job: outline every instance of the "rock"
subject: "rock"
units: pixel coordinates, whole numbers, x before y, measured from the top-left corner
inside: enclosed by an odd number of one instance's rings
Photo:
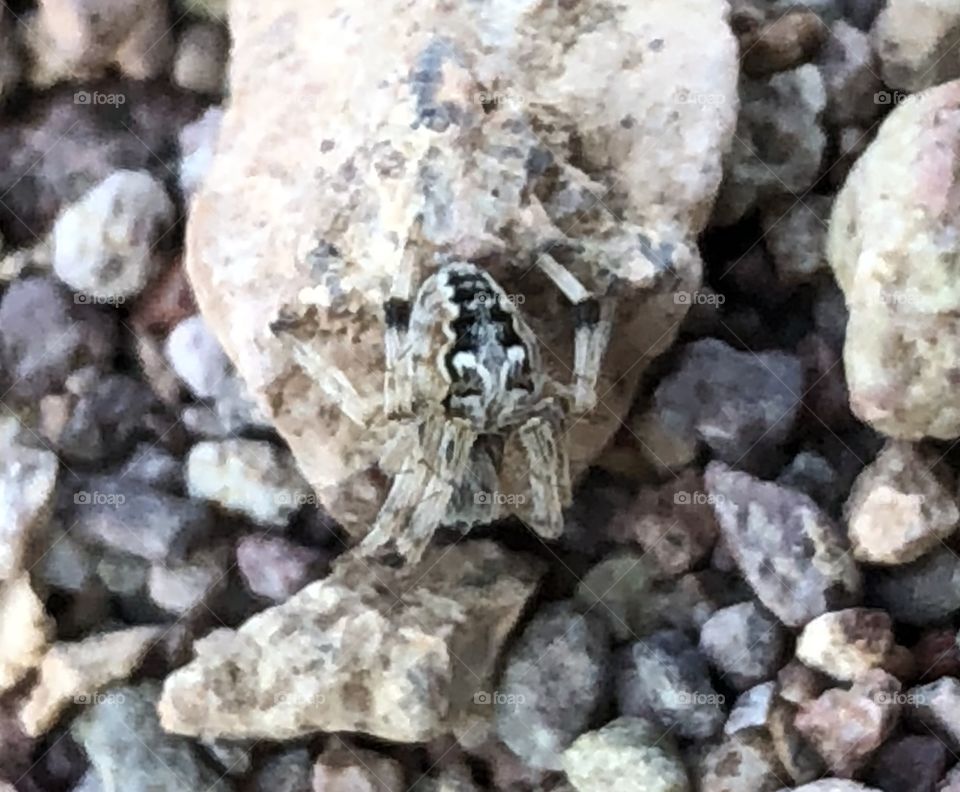
[[[795,720],[796,729],[811,741],[825,761],[830,772],[841,777],[850,777],[867,762],[870,756],[887,738],[896,726],[900,713],[899,695],[900,683],[884,671],[872,670],[862,675],[849,690],[835,688],[827,691],[816,699],[801,705]]]
[[[226,20],[229,4],[228,0],[177,0],[177,5],[183,8],[184,11],[201,18],[217,20]]]
[[[787,13],[766,19],[764,13],[751,4],[746,5],[755,12],[751,15],[742,13],[742,7],[734,13],[733,25],[739,36],[743,72],[753,77],[763,77],[795,68],[814,59],[827,37],[827,28],[817,14],[805,10],[791,8]]]
[[[172,495],[132,480],[109,475],[89,477],[74,491],[71,504],[64,515],[64,522],[74,525],[72,532],[88,541],[153,562],[162,562],[172,558],[182,558],[198,538],[206,535],[211,526],[209,511],[202,504]]]
[[[955,766],[944,778],[937,787],[937,792],[960,792],[960,767]]]
[[[738,604],[716,611],[703,626],[700,636],[700,650],[721,673],[724,680],[738,690],[744,690],[773,677],[781,661],[787,637],[786,632],[777,620],[753,601]]]
[[[775,682],[768,682],[749,689],[741,694],[736,700],[724,727],[724,735],[731,738],[741,732],[757,729],[766,730],[777,691],[777,686]]]
[[[0,769],[0,785],[5,777],[23,781],[28,792],[42,792],[29,784],[28,774],[35,764],[34,752],[37,742],[25,734],[12,706],[13,702],[5,701],[0,708]]]
[[[312,778],[313,764],[309,751],[301,748],[286,750],[267,759],[255,770],[251,780],[250,792],[313,792]]]
[[[96,560],[91,551],[72,537],[58,522],[54,521],[48,528],[46,545],[42,555],[31,571],[47,586],[71,592],[78,593],[86,589],[94,576]]]
[[[639,544],[660,570],[669,575],[678,575],[688,571],[709,556],[717,537],[718,529],[712,508],[703,489],[702,477],[692,471],[685,471],[674,481],[661,486],[644,488],[630,506],[616,515],[608,531],[614,541]]]
[[[61,390],[72,371],[86,364],[104,364],[113,352],[113,326],[110,319],[89,306],[74,303],[63,288],[53,280],[43,277],[32,277],[15,282],[6,290],[0,302],[0,369],[11,381],[6,399],[34,403],[46,394]]]
[[[636,441],[640,453],[646,462],[655,467],[660,474],[667,474],[681,470],[696,459],[698,452],[698,438],[693,434],[682,430],[674,431],[663,423],[662,418],[654,409],[630,419],[630,434]],[[697,310],[695,305],[691,310]]]
[[[160,684],[151,681],[136,685],[107,688],[94,705],[73,722],[70,732],[82,745],[107,790],[122,789],[126,792],[182,792],[186,789],[207,790],[211,792],[228,792],[233,789],[231,782],[202,762],[190,741],[165,732],[158,721],[155,706],[160,694]]]
[[[881,790],[866,786],[854,781],[834,779],[832,778],[818,781],[798,787],[792,789],[785,787],[777,792],[883,792]]]
[[[956,483],[949,485],[940,479],[936,465],[939,457],[910,443],[891,440],[872,464],[865,468],[856,481],[845,508],[849,535],[855,559],[874,564],[903,564],[913,561],[936,547],[957,528],[960,514],[955,495]]]
[[[778,280],[785,284],[807,283],[813,281],[821,270],[827,270],[826,241],[831,200],[828,196],[808,195],[801,202],[791,197],[774,200],[761,207],[761,219],[766,247],[773,260]]]
[[[97,702],[99,691],[111,683],[126,679],[138,666],[146,653],[160,637],[163,631],[161,627],[137,627],[91,636],[79,642],[54,644],[45,655],[39,669],[39,680],[19,714],[27,734],[36,737],[49,731],[56,723],[61,712],[70,704],[89,704]]]
[[[98,561],[96,572],[98,577],[109,592],[121,597],[134,597],[146,591],[150,567],[144,560],[126,555],[113,555],[107,554]]]
[[[412,788],[411,792],[481,792],[480,787],[476,785],[468,768],[464,766],[455,766],[442,769],[435,778],[424,777]],[[572,788],[567,787],[572,792]],[[559,792],[563,792],[562,788]]]
[[[6,100],[18,85],[22,73],[21,56],[15,23],[11,16],[5,13],[0,16],[0,102]]]
[[[213,740],[203,743],[204,748],[217,764],[228,776],[237,777],[243,777],[249,774],[253,767],[252,743],[244,741],[240,742],[217,740]]]
[[[227,510],[241,513],[255,522],[279,527],[286,525],[290,518],[310,497],[310,491],[290,457],[268,442],[242,439],[230,439],[220,442],[199,442],[191,449],[186,462],[186,476],[189,493],[193,497],[212,501]]]
[[[768,730],[777,756],[787,775],[796,784],[807,783],[826,774],[824,762],[811,743],[797,728],[795,722],[799,708],[782,699],[774,702],[769,715]]]
[[[818,119],[828,103],[822,76],[816,66],[807,64],[795,69],[779,73],[765,79],[743,78],[740,87],[741,110],[733,146],[725,161],[725,181],[718,198],[713,222],[718,225],[731,225],[746,215],[754,207],[782,195],[802,195],[812,186],[819,172],[826,141]]]
[[[351,747],[335,738],[332,746],[328,747],[318,758],[313,771],[313,792],[407,792],[408,786],[404,780],[402,768],[396,761],[372,751]]]
[[[948,749],[937,738],[930,735],[921,736],[908,735],[892,739],[879,748],[875,755],[868,776],[872,783],[884,792],[936,792],[938,781],[944,776],[948,763]]]
[[[891,618],[882,610],[863,608],[851,608],[846,610],[827,613],[815,618],[804,627],[798,639],[796,649],[797,657],[804,663],[841,681],[852,682],[868,671],[883,666],[894,646]]]
[[[827,123],[835,128],[856,125],[871,126],[882,108],[876,101],[877,93],[885,88],[879,76],[879,65],[868,34],[840,19],[831,26],[829,38],[819,59],[819,63],[827,95],[827,105],[824,117]]]
[[[180,133],[179,144],[181,159],[179,167],[179,181],[181,190],[187,198],[191,198],[200,187],[212,162],[223,116],[223,109],[215,106],[207,109],[199,119],[185,126]]]
[[[72,463],[87,463],[125,454],[136,437],[146,434],[152,418],[163,419],[160,405],[148,386],[134,378],[117,374],[104,375],[92,366],[74,372],[66,381],[67,392],[60,403],[66,413],[63,420],[55,422],[57,427],[45,433],[59,453]]]
[[[139,2],[118,4],[105,0],[82,2],[75,0],[43,0],[28,40],[35,61],[31,81],[41,87],[52,85],[62,78],[89,79],[102,74],[114,64],[127,76],[135,80],[146,80],[159,77],[169,62],[172,46],[170,31],[171,24],[165,3]]]
[[[931,732],[948,745],[952,753],[960,748],[960,680],[952,677],[943,677],[937,681],[908,690],[905,699],[907,705],[906,712],[909,721],[921,727],[921,731]]]
[[[224,382],[231,374],[231,365],[217,340],[210,331],[201,316],[195,315],[181,321],[169,334],[165,343],[165,354],[173,369],[195,397],[201,399],[216,398],[223,390]]]
[[[212,23],[198,22],[189,25],[180,36],[174,60],[172,75],[174,83],[183,89],[205,94],[216,94],[223,91],[229,44],[227,33],[223,25]]]
[[[713,688],[706,661],[685,635],[678,631],[661,631],[627,647],[621,654],[621,665],[616,682],[619,714],[647,718],[683,738],[704,740],[717,733],[726,719],[724,708],[725,697]]]
[[[848,493],[839,480],[839,474],[827,459],[819,453],[808,451],[802,451],[783,469],[776,479],[776,483],[786,488],[796,490],[809,496],[826,511],[832,512],[838,501]]]
[[[278,602],[284,602],[311,581],[322,576],[329,563],[329,555],[321,551],[296,544],[279,537],[249,535],[240,540],[237,546],[237,565],[245,583],[253,594]]]
[[[897,621],[920,626],[944,621],[960,610],[960,559],[949,547],[941,546],[912,563],[887,569],[875,568],[868,581],[868,586],[871,602],[887,611]]]
[[[885,83],[895,89],[917,92],[960,77],[960,56],[952,46],[960,33],[960,9],[949,3],[927,3],[916,0],[890,0],[883,8],[872,31],[873,44],[879,57],[882,77]]]
[[[678,370],[660,383],[654,395],[654,404],[663,425],[676,434],[695,434],[717,458],[735,464],[746,456],[774,448],[786,441],[793,429],[803,389],[803,375],[800,363],[795,357],[779,352],[741,352],[717,339],[703,339],[688,345],[682,351]]]
[[[342,401],[294,364],[291,340],[275,337],[268,327],[275,317],[294,313],[305,339],[348,376],[363,405],[383,400],[383,302],[417,212],[423,215],[423,249],[436,245],[465,260],[490,258],[492,274],[509,293],[524,296],[524,317],[554,355],[543,355],[549,375],[568,382],[574,328],[562,295],[526,263],[564,227],[574,244],[601,245],[612,267],[630,261],[623,286],[630,305],[605,357],[599,390],[607,407],[578,420],[566,440],[575,475],[600,453],[625,417],[646,363],[668,347],[686,307],[673,302],[674,291],[694,288],[701,267],[693,240],[706,223],[735,116],[736,48],[722,0],[684,0],[667,14],[649,4],[606,8],[592,16],[577,8],[423,3],[351,9],[345,26],[333,1],[322,9],[284,0],[232,14],[231,94],[213,167],[196,199],[188,230],[187,265],[204,315],[331,515],[352,537],[363,534],[382,503],[387,483],[373,471],[394,428],[374,416],[361,428],[342,415]],[[597,210],[592,192],[605,193],[616,181],[624,224]],[[589,287],[604,287],[583,258],[571,256],[570,263]],[[352,74],[349,84],[324,78],[339,63]],[[361,41],[372,56],[356,61],[352,41]],[[272,242],[258,229],[269,212]],[[292,207],[276,227],[274,206]],[[270,200],[254,184],[273,184]],[[322,55],[308,42],[330,42]],[[430,155],[429,186],[420,181]],[[348,107],[334,118],[329,107]],[[275,85],[286,86],[278,103]],[[447,30],[442,41],[429,31]]]
[[[865,31],[869,31],[880,12],[884,4],[884,0],[844,0],[843,5],[844,14],[849,21],[859,29]]]
[[[59,464],[56,455],[47,450],[34,447],[35,435],[24,427],[12,413],[0,417],[0,456],[4,461],[0,476],[0,581],[13,577],[21,569],[25,552],[32,536],[42,525],[49,512],[49,507],[56,484]]]
[[[960,648],[957,644],[957,638],[956,631],[951,628],[934,628],[921,634],[917,642],[911,649],[916,667],[919,671],[921,680],[927,682],[934,681],[944,676],[960,677]]]
[[[182,462],[163,449],[153,444],[144,443],[137,446],[130,455],[120,472],[122,477],[127,477],[159,489],[170,491],[176,491],[182,488],[183,481]]]
[[[32,589],[27,575],[23,574],[0,583],[0,694],[12,688],[28,673],[40,664],[49,639],[54,629],[54,621],[46,614],[43,604]]]
[[[751,734],[726,740],[708,751],[701,764],[699,771],[699,792],[771,792],[780,788],[783,773],[769,738],[762,734]]]
[[[763,604],[789,627],[800,627],[820,614],[855,604],[860,595],[861,581],[859,572],[844,545],[842,534],[834,523],[808,496],[730,469],[721,463],[713,462],[706,469],[705,482],[708,493],[714,497],[714,506],[722,532],[739,568]]]
[[[535,616],[506,656],[503,674],[493,700],[495,707],[497,736],[525,763],[536,768],[560,770],[560,756],[573,740],[587,729],[595,712],[604,699],[609,663],[608,632],[598,615],[577,613],[567,602],[546,608]],[[491,693],[480,691],[484,703],[490,704]]]
[[[481,683],[490,691],[493,665],[502,644],[535,587],[540,572],[534,561],[502,551],[486,541],[432,550],[420,566],[380,571],[373,579],[369,567],[356,558],[344,559],[328,578],[311,584],[286,602],[255,615],[238,630],[212,634],[195,644],[196,659],[168,676],[159,709],[164,727],[173,732],[209,737],[289,739],[316,731],[358,731],[403,743],[426,740],[455,728],[471,714],[485,712],[473,699]]]
[[[577,739],[563,754],[563,768],[577,792],[604,792],[615,788],[620,792],[689,792],[690,786],[686,771],[669,735],[665,735],[660,728],[644,719],[623,717],[608,723],[601,730],[588,732]]]
[[[79,201],[63,211],[55,224],[52,237],[54,271],[63,282],[95,303],[120,304],[140,293],[159,266],[156,245],[176,220],[176,210],[162,183],[144,171],[119,170],[91,190]]]
[[[207,603],[226,587],[229,561],[228,553],[219,548],[201,550],[186,560],[167,563],[153,563],[149,573],[147,582],[150,599],[164,610],[177,615],[183,615],[199,605]]]
[[[947,262],[958,254],[952,232],[957,210],[950,177],[960,126],[960,84],[951,83],[923,92],[896,107],[849,176],[834,205],[828,245],[831,266],[846,298],[849,311],[844,358],[853,412],[876,429],[893,438],[918,440],[925,436],[950,440],[960,434],[960,407],[953,389],[947,383],[960,352],[953,343],[958,297]]]

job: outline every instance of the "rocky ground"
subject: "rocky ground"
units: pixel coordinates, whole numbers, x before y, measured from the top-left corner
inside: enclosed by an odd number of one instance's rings
[[[960,248],[960,5],[912,0],[646,0],[634,17],[600,4],[579,17],[575,3],[542,4],[528,21],[500,2],[483,32],[495,41],[505,18],[535,43],[516,68],[518,117],[573,113],[584,140],[567,150],[555,127],[536,127],[570,157],[566,171],[534,186],[556,224],[589,206],[577,174],[612,193],[607,201],[673,253],[678,281],[649,278],[625,307],[607,376],[613,392],[573,449],[582,469],[562,538],[544,542],[514,516],[465,536],[443,531],[419,565],[379,566],[349,553],[385,483],[367,469],[380,436],[353,436],[260,339],[260,306],[300,285],[277,251],[319,267],[365,246],[363,172],[340,168],[329,182],[314,158],[337,147],[311,124],[372,129],[363,103],[318,106],[304,57],[326,58],[313,3],[236,1],[230,12],[214,0],[11,0],[0,10],[0,792],[481,792],[960,792],[960,454],[960,299],[955,266]],[[367,334],[341,317],[330,347],[355,345],[358,376],[379,382]],[[402,19],[374,9],[363,24],[391,19],[368,61],[403,59]],[[490,187],[467,168],[460,199],[476,207]],[[315,216],[301,208],[313,185],[331,203]],[[500,192],[486,219],[509,217],[508,194]],[[302,250],[300,222],[328,235]],[[537,334],[559,339],[570,328],[544,319]],[[345,226],[338,200],[359,213]],[[347,39],[352,22],[331,12]],[[617,104],[617,79],[633,115]]]

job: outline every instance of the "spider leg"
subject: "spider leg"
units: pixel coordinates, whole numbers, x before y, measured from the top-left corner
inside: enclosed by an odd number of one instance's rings
[[[533,528],[541,537],[549,539],[557,538],[564,532],[563,508],[570,503],[572,496],[568,460],[563,440],[558,434],[558,424],[541,415],[529,419],[518,427],[515,435],[525,455],[528,468],[530,502],[523,504],[522,512]]]
[[[610,337],[610,321],[603,313],[599,299],[586,289],[572,273],[545,252],[538,259],[538,265],[574,305],[574,324],[575,330],[573,408],[578,411],[585,412],[595,407],[597,398],[596,389],[604,356]]]
[[[424,422],[419,452],[410,456],[395,476],[391,489],[371,531],[361,544],[362,552],[368,554],[391,542],[399,553],[412,563],[418,560],[435,532],[442,522],[455,489],[467,471],[471,449],[477,436],[467,422],[457,419],[448,420],[441,416],[434,416]]]
[[[277,320],[270,325],[270,330],[277,336],[283,335],[289,338],[292,344],[293,359],[322,390],[332,403],[336,403],[349,419],[360,426],[366,426],[373,411],[373,405],[359,394],[345,373],[338,367],[333,365],[317,350],[288,331],[294,326],[285,320]]]
[[[412,309],[414,275],[417,270],[416,261],[416,236],[407,245],[398,268],[394,274],[390,295],[383,305],[385,320],[385,348],[384,411],[387,416],[406,416],[412,414],[413,390],[413,374],[412,357],[407,343]]]

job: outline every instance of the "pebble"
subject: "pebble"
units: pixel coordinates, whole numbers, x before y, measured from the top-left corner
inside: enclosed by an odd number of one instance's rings
[[[152,564],[148,575],[147,584],[150,599],[161,608],[180,617],[199,605],[208,603],[226,587],[229,559],[226,551],[219,548],[210,548],[199,551],[185,560]]]
[[[41,557],[31,571],[45,584],[53,588],[76,593],[83,591],[88,587],[95,573],[96,557],[90,550],[71,536],[69,532],[64,531],[58,521],[52,521],[47,530],[45,549]]]
[[[873,787],[868,787],[860,783],[854,781],[835,779],[830,778],[818,781],[791,789],[786,786],[777,792],[883,792]]]
[[[232,783],[201,760],[197,748],[190,741],[161,729],[155,707],[160,695],[160,683],[150,681],[134,686],[118,686],[106,688],[91,706],[71,724],[71,733],[82,746],[107,790],[122,789],[126,792],[183,792],[187,790],[206,790],[210,792],[229,792],[234,789]]]
[[[39,679],[20,711],[20,718],[27,734],[34,737],[47,733],[56,723],[62,711],[72,704],[88,704],[96,701],[101,690],[112,683],[128,678],[141,662],[145,654],[161,636],[163,629],[159,627],[135,627],[129,629],[89,636],[78,642],[53,644],[44,656],[39,669]]]
[[[871,782],[884,792],[937,792],[937,782],[942,779],[951,760],[947,747],[933,735],[905,735],[888,741],[878,749],[868,775]]]
[[[218,341],[200,315],[193,315],[178,323],[169,334],[165,343],[165,356],[178,376],[194,396],[200,399],[214,399],[223,392],[226,380],[231,376],[231,364]]]
[[[680,631],[661,631],[631,645],[622,651],[616,681],[619,714],[648,718],[681,738],[704,740],[719,732],[726,718],[725,697],[714,689],[706,661],[692,642]]]
[[[957,635],[954,629],[948,628],[932,628],[922,633],[916,643],[911,649],[920,680],[926,682],[934,681],[945,676],[960,677],[960,648],[957,644]]]
[[[160,262],[156,247],[176,219],[175,208],[162,183],[145,171],[120,170],[114,173],[61,213],[55,224],[52,236],[54,271],[62,281],[94,303],[118,305],[139,294],[159,268]]]
[[[223,26],[215,23],[197,22],[189,25],[180,36],[174,60],[172,75],[174,83],[183,89],[203,94],[218,94],[223,92],[229,46],[228,34]]]
[[[599,615],[577,613],[569,603],[562,603],[542,609],[537,613],[507,654],[495,704],[497,736],[522,760],[533,767],[553,770],[560,769],[562,753],[589,725],[594,714],[603,701],[610,660],[607,629]]]
[[[934,682],[909,689],[905,695],[907,717],[910,722],[920,727],[921,733],[932,732],[948,746],[953,753],[960,749],[960,680],[953,677],[944,677]]]
[[[818,275],[829,268],[826,251],[826,240],[832,198],[820,195],[808,195],[799,200],[791,196],[771,201],[761,207],[761,220],[766,248],[772,258],[778,280],[785,284],[792,285],[812,282]]]
[[[738,690],[745,690],[773,677],[780,664],[785,650],[787,635],[781,624],[753,600],[717,610],[702,627],[699,642],[700,650],[721,674],[721,679]]]
[[[48,515],[58,476],[59,465],[56,455],[45,449],[35,447],[37,441],[35,435],[23,426],[13,414],[0,415],[0,458],[4,459],[0,473],[0,581],[13,577],[20,570],[29,543]]]
[[[71,372],[87,364],[104,367],[114,350],[114,326],[110,317],[91,306],[78,304],[58,282],[46,277],[31,277],[13,282],[0,299],[0,369],[11,381],[7,383],[8,393],[4,398],[34,404],[47,394],[62,391]]]
[[[942,466],[936,466],[939,455],[925,450],[912,443],[900,441],[889,441],[880,454],[858,477],[847,500],[845,508],[849,535],[855,559],[872,564],[901,565],[915,560],[937,547],[955,531],[960,521],[960,511],[956,499],[956,483],[942,480]]]
[[[714,506],[722,532],[739,568],[762,604],[788,626],[798,628],[822,613],[856,604],[861,592],[860,572],[845,546],[842,534],[837,526],[808,496],[730,469],[721,463],[713,462],[708,465],[705,477],[707,491],[714,499]]]
[[[833,513],[840,500],[846,495],[839,473],[823,455],[812,451],[802,451],[795,456],[776,478],[776,484],[806,494],[827,512]]]
[[[0,693],[4,693],[16,685],[32,670],[40,664],[55,626],[53,621],[44,610],[44,605],[31,587],[29,577],[25,574],[0,582]]]
[[[267,442],[235,438],[218,442],[205,441],[195,444],[189,453],[186,464],[186,481],[191,497],[211,501],[228,511],[239,513],[258,523],[279,527],[285,526],[294,512],[298,511],[311,497],[309,486],[304,481],[290,455]]]
[[[677,435],[695,435],[715,457],[733,464],[740,464],[744,458],[777,447],[790,437],[800,406],[800,395],[803,391],[803,373],[799,359],[781,352],[742,352],[717,339],[705,339],[686,345],[680,353],[678,370],[661,381],[654,394],[654,404],[663,425]]]
[[[746,215],[755,207],[780,196],[802,195],[813,185],[819,173],[827,138],[820,124],[820,117],[827,105],[827,93],[819,68],[811,63],[784,71],[767,78],[742,80],[740,90],[741,107],[736,135],[725,165],[725,179],[716,205],[713,222],[722,226],[732,225]]]
[[[918,560],[909,564],[884,569],[879,567],[873,569],[868,579],[868,593],[871,602],[887,611],[894,620],[917,626],[933,624],[947,620],[960,610],[960,559],[952,549],[941,545]]]
[[[209,107],[196,121],[184,126],[179,135],[179,148],[181,152],[178,174],[181,191],[189,200],[200,187],[212,163],[216,145],[223,119],[224,111],[220,106]]]
[[[739,736],[724,741],[707,752],[699,766],[699,792],[772,792],[782,785],[782,770],[770,740],[766,735],[760,733]]]
[[[740,694],[736,700],[727,720],[724,725],[724,735],[731,738],[741,732],[755,730],[765,730],[768,725],[777,692],[777,684],[773,682],[768,682],[749,689]]]
[[[583,734],[563,754],[563,768],[577,792],[609,792],[612,788],[622,792],[689,792],[691,788],[685,767],[669,735],[665,735],[660,728],[648,721],[637,718],[622,717],[607,724],[601,729]]]
[[[877,94],[885,88],[879,76],[880,66],[872,47],[869,35],[842,19],[832,25],[829,38],[818,60],[827,94],[827,106],[824,116],[826,123],[835,128],[854,126],[870,127],[884,107],[877,102]]]
[[[64,519],[78,536],[105,547],[155,562],[183,556],[196,541],[207,534],[211,526],[210,513],[204,504],[170,494],[133,480],[110,475],[90,477],[75,489]]]
[[[660,570],[667,575],[680,575],[699,565],[711,552],[719,530],[712,509],[707,500],[701,476],[693,471],[684,471],[676,479],[657,487],[645,487],[628,507],[617,514],[607,531],[614,541],[639,544]]]
[[[336,737],[317,759],[313,771],[313,792],[407,792],[409,786],[405,783],[402,767],[394,760],[370,750],[362,749],[348,745]]]
[[[796,648],[797,657],[804,663],[841,681],[852,682],[870,670],[884,665],[894,646],[893,626],[889,615],[881,610],[862,608],[851,608],[845,610],[827,613],[815,618],[804,627],[797,641]]]
[[[165,491],[172,492],[182,489],[183,481],[182,462],[157,444],[144,443],[135,447],[120,471],[120,475]]]
[[[836,688],[826,691],[818,698],[801,705],[795,720],[796,727],[815,747],[824,760],[830,772],[841,777],[851,777],[869,760],[870,756],[889,736],[898,722],[901,707],[898,699],[901,690],[899,681],[882,670],[872,670],[865,673],[847,690]]]
[[[236,551],[238,569],[246,585],[253,594],[278,602],[284,602],[311,581],[323,576],[329,564],[329,555],[321,551],[293,543],[281,537],[250,535],[239,540]]]
[[[250,792],[313,792],[312,776],[313,772],[313,762],[309,751],[304,748],[288,748],[263,760],[254,771],[250,780]]]
[[[787,775],[795,784],[803,784],[824,776],[827,772],[823,760],[810,741],[798,729],[795,722],[800,708],[781,699],[775,702],[771,710],[768,725],[768,730],[777,756]]]
[[[960,33],[960,8],[950,3],[931,4],[920,0],[888,0],[879,15],[871,32],[874,47],[879,57],[882,77],[891,88],[915,93],[960,77],[960,55],[954,45]]]

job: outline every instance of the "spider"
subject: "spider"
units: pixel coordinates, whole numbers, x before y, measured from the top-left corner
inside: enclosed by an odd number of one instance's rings
[[[382,413],[400,427],[383,455],[382,468],[395,470],[391,487],[370,532],[359,545],[362,555],[376,554],[388,546],[410,563],[418,560],[440,525],[464,522],[468,527],[497,518],[501,504],[498,500],[499,468],[506,454],[515,454],[529,470],[529,492],[518,500],[531,527],[544,538],[558,538],[563,528],[563,508],[571,502],[571,484],[563,433],[570,412],[587,412],[595,405],[597,381],[610,330],[609,316],[598,299],[568,270],[544,252],[536,263],[573,305],[575,333],[573,384],[561,385],[545,373],[536,336],[497,281],[478,264],[457,259],[441,263],[414,292],[415,277],[421,269],[417,244],[408,242],[383,309],[385,328],[385,369]],[[362,401],[342,372],[323,365],[306,343],[293,337],[295,361],[332,396],[336,397],[352,421],[367,423]],[[289,329],[281,320],[270,327],[276,333]]]

